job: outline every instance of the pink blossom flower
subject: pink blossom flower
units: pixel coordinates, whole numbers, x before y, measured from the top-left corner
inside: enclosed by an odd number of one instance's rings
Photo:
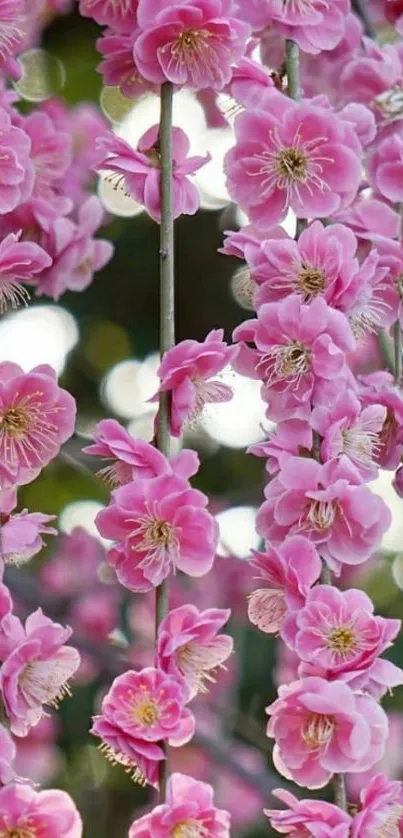
[[[309,408],[309,400],[315,401],[315,388],[322,382],[342,379],[346,372],[345,352],[354,348],[354,340],[345,316],[328,306],[320,296],[307,305],[303,305],[298,295],[292,295],[278,303],[266,303],[259,308],[256,320],[246,321],[234,330],[234,341],[255,342],[256,350],[243,346],[235,359],[234,366],[239,373],[264,380],[264,396],[270,406],[270,418],[277,420],[296,418],[294,412],[301,404]]]
[[[20,644],[12,650],[2,665],[0,675],[0,686],[4,704],[11,730],[16,736],[25,736],[30,727],[38,723],[43,714],[43,704],[55,704],[69,693],[68,683],[80,664],[80,658],[77,650],[64,644],[71,634],[71,629],[63,627],[44,616],[40,608],[28,617],[25,626],[25,635]]]
[[[99,171],[106,170],[113,173],[109,178],[115,189],[119,189],[143,205],[150,216],[159,223],[161,216],[160,175],[159,126],[154,125],[139,140],[137,149],[133,149],[127,142],[111,134],[107,137],[100,138],[98,148],[104,154],[95,168]],[[199,207],[199,197],[198,190],[188,177],[209,161],[211,155],[188,157],[190,145],[187,135],[179,128],[174,128],[172,135],[173,173],[173,212],[175,218],[182,214],[194,215]]]
[[[25,638],[25,633],[21,621],[17,617],[12,614],[13,604],[9,590],[4,584],[0,582],[0,660],[4,661],[7,657]]]
[[[358,772],[372,767],[382,755],[387,735],[387,717],[379,705],[372,697],[353,692],[346,684],[337,681],[330,683],[319,677],[310,677],[279,688],[278,697],[266,710],[270,718],[266,735],[276,740],[273,757],[277,770],[289,779],[308,788],[321,788],[327,784],[335,772]]]
[[[389,240],[397,238],[399,226],[399,215],[392,208],[382,201],[372,198],[364,197],[355,201],[353,205],[344,211],[337,214],[337,218],[349,226],[359,240],[370,241],[378,241],[379,237],[384,237]],[[377,243],[377,249],[380,249]]]
[[[159,765],[165,758],[164,752],[161,745],[131,735],[128,731],[123,729],[119,721],[115,721],[116,711],[109,703],[102,715],[94,717],[90,733],[102,739],[100,750],[112,765],[122,765],[133,781],[141,785],[150,784],[158,789]]]
[[[270,545],[265,552],[253,551],[253,557],[250,564],[253,569],[259,571],[259,578],[264,582],[265,587],[257,589],[249,596],[248,615],[251,622],[266,633],[276,633],[280,631],[288,612],[300,609],[304,606],[307,595],[312,585],[318,581],[321,571],[321,562],[317,551],[307,539],[301,536],[294,536],[285,540],[283,544],[277,549]]]
[[[325,217],[350,204],[356,195],[361,178],[359,155],[362,151],[352,126],[329,110],[306,102],[299,104],[276,92],[263,95],[259,108],[240,113],[235,122],[236,145],[226,154],[225,165],[228,189],[232,199],[240,204],[253,223],[270,228],[281,222],[291,208],[299,218]]]
[[[68,132],[59,130],[49,115],[39,111],[34,111],[21,121],[21,126],[31,139],[31,151],[30,155],[35,171],[35,177],[33,189],[33,194],[51,202],[55,200],[57,208],[60,203],[63,208],[65,199],[57,189],[58,183],[62,178],[71,164],[72,158],[72,139]]]
[[[378,656],[391,646],[400,629],[400,621],[374,616],[372,601],[361,591],[353,589],[342,592],[330,585],[319,585],[307,592],[306,601],[302,608],[287,619],[283,627],[282,637],[297,653],[303,663],[311,664],[308,673],[320,675],[328,680],[338,680],[344,673],[368,671]],[[302,664],[301,673],[305,674],[307,670]]]
[[[199,418],[206,404],[229,401],[233,397],[232,389],[215,378],[233,359],[237,352],[237,348],[228,346],[223,340],[223,330],[217,329],[210,332],[203,342],[192,340],[184,340],[165,353],[157,373],[160,379],[160,387],[153,398],[155,402],[161,392],[171,392],[171,409],[170,422],[171,434],[176,437],[180,436],[186,424]]]
[[[372,250],[362,263],[358,272],[353,276],[350,285],[340,293],[338,301],[339,308],[344,311],[350,323],[354,336],[359,340],[367,337],[368,333],[377,333],[382,328],[390,326],[396,318],[395,313],[396,309],[395,300],[390,304],[391,295],[390,290],[391,283],[388,267],[382,264],[380,256],[376,250]]]
[[[81,838],[82,834],[82,822],[78,811],[71,797],[65,791],[57,790],[36,791],[30,784],[19,784],[15,785],[9,785],[0,790],[0,830],[5,835],[29,835],[35,838]]]
[[[215,807],[213,801],[213,788],[206,783],[198,781],[184,774],[174,773],[169,777],[167,785],[166,802],[154,808],[150,813],[135,821],[129,829],[129,838],[169,838],[174,835],[178,838],[189,836],[209,836],[209,838],[230,838],[230,816],[228,812]]]
[[[132,481],[137,477],[146,478],[154,477],[164,474],[175,474],[186,479],[196,474],[199,466],[199,457],[193,450],[185,449],[168,461],[155,446],[140,439],[134,439],[120,423],[112,419],[100,420],[95,427],[93,434],[94,443],[84,448],[84,452],[112,462],[97,473],[114,488]]]
[[[47,525],[54,520],[56,516],[39,513],[29,513],[27,509],[22,512],[8,516],[0,515],[1,536],[0,541],[0,558],[6,564],[12,564],[19,565],[24,564],[33,556],[39,552],[45,543],[41,535],[57,535],[57,530]]]
[[[236,64],[245,52],[246,40],[249,34],[249,27],[235,16],[235,4],[230,0],[182,0],[177,4],[168,3],[164,0],[139,0],[138,13],[138,24],[143,31],[136,40],[134,47],[135,61],[143,77],[159,85],[168,80],[176,85],[188,85],[195,89],[211,88],[221,90],[231,79],[231,65]]]
[[[379,465],[383,468],[394,470],[399,464],[403,451],[403,396],[400,390],[396,387],[393,376],[384,370],[359,377],[359,395],[363,405],[382,405],[386,407],[386,415],[379,436],[379,443],[376,460]]]
[[[109,552],[109,560],[115,568],[119,581],[131,590],[146,591],[159,584],[176,568],[196,577],[202,576],[212,568],[218,532],[215,520],[206,509],[208,498],[199,491],[191,488],[187,480],[174,474],[167,474],[148,479],[140,479],[114,490],[109,506],[99,512],[96,519],[97,527],[103,536],[117,541],[117,549]]]
[[[339,807],[324,801],[306,800],[299,800],[291,793],[282,789],[276,789],[271,793],[289,808],[281,810],[273,809],[264,811],[272,827],[277,832],[294,836],[303,835],[307,838],[349,838],[351,819],[350,815],[342,811]]]
[[[11,212],[21,203],[29,198],[32,193],[34,182],[34,167],[30,158],[31,142],[26,132],[20,128],[12,125],[10,115],[4,108],[0,108],[0,215]],[[7,0],[7,5],[15,7],[14,2]]]
[[[351,838],[372,838],[376,835],[382,836],[382,834],[391,838],[398,838],[401,834],[403,811],[403,791],[401,782],[393,782],[389,780],[383,774],[377,774],[362,791],[360,795],[361,809],[352,819]]]
[[[274,89],[274,83],[267,68],[247,57],[243,57],[232,69],[232,76],[228,88],[228,93],[238,102],[245,107],[252,108],[259,106],[263,93],[270,89]]]
[[[119,32],[130,32],[137,20],[137,12],[138,0],[121,0],[117,3],[106,0],[79,0],[79,8],[81,16],[93,18],[97,23],[108,26]]]
[[[0,66],[3,73],[10,76],[14,79],[18,79],[22,73],[18,61],[14,60],[16,55],[22,48],[24,38],[25,4],[24,0],[0,0]]]
[[[36,477],[42,467],[58,454],[61,445],[73,434],[75,419],[75,401],[69,393],[58,386],[55,372],[50,366],[44,365],[35,367],[28,373],[24,373],[18,365],[10,362],[2,362],[0,366],[0,485],[7,486],[27,483]]]
[[[321,556],[335,573],[339,574],[343,565],[357,565],[366,560],[379,546],[383,535],[390,525],[391,517],[390,512],[384,501],[364,485],[360,485],[360,475],[346,457],[342,456],[339,461],[330,461],[323,466],[311,459],[291,457],[285,462],[280,472],[268,485],[265,490],[266,499],[257,515],[257,531],[276,545],[282,542],[288,534],[299,533],[305,535],[316,545]]]
[[[160,743],[163,739],[173,746],[179,747],[185,744],[192,738],[195,727],[195,720],[190,710],[185,707],[186,697],[182,683],[159,670],[149,667],[138,672],[131,670],[116,678],[102,703],[102,718],[119,728],[122,737],[126,736],[149,743]]]
[[[251,23],[257,29],[272,27],[276,36],[294,40],[305,53],[317,54],[324,50],[331,50],[335,48],[344,35],[349,7],[349,0],[338,0],[332,3],[328,0],[310,0],[310,2],[279,2],[279,0],[263,0],[263,2],[251,4],[243,0],[240,4],[240,16]]]
[[[376,457],[380,445],[379,438],[386,416],[386,406],[375,404],[362,408],[360,401],[352,391],[348,390],[341,393],[331,406],[318,405],[313,411],[311,417],[312,427],[322,436],[321,453],[324,462],[344,455],[348,457],[361,475],[364,481],[374,480],[378,472]]]
[[[13,765],[16,755],[16,747],[11,737],[6,728],[2,725],[0,725],[0,787],[11,782],[15,776],[15,773]]]
[[[92,282],[95,272],[101,270],[110,260],[114,251],[113,245],[107,240],[94,238],[95,233],[104,221],[104,213],[101,202],[93,194],[80,207],[78,211],[78,224],[66,218],[59,218],[48,227],[49,249],[53,259],[53,263],[50,268],[42,272],[35,283],[37,295],[45,294],[56,300],[67,290],[80,291],[85,290]]]
[[[290,455],[298,456],[306,452],[311,452],[313,447],[313,439],[312,428],[308,421],[303,421],[299,419],[290,419],[281,422],[276,426],[275,430],[267,435],[267,439],[260,443],[253,444],[247,449],[247,453],[266,458],[266,470],[271,474],[275,474],[281,470],[282,464]]]
[[[97,49],[103,57],[103,61],[98,65],[97,70],[102,74],[105,85],[119,87],[123,95],[129,98],[137,99],[148,91],[158,91],[158,86],[143,78],[138,69],[134,59],[133,48],[139,32],[136,28],[128,34],[118,33],[112,29],[105,32],[96,42]]]
[[[400,118],[402,114],[403,99],[401,82],[402,76],[402,61],[396,45],[388,44],[380,46],[372,39],[365,36],[362,40],[362,48],[353,52],[349,61],[346,61],[339,82],[341,92],[347,100],[368,105],[373,111],[378,120],[382,123]]]
[[[401,185],[403,172],[403,140],[398,134],[395,134],[382,140],[376,144],[374,149],[367,160],[367,171],[369,182],[373,189],[384,197],[393,202],[399,202],[403,200],[403,189]]]
[[[35,275],[40,273],[51,265],[52,260],[48,253],[36,243],[27,241],[20,241],[20,234],[11,233],[0,242],[0,314],[4,313],[9,306],[15,310],[21,302],[26,304],[30,296],[20,281],[30,282],[35,279]]]
[[[172,610],[162,621],[159,628],[156,656],[158,666],[164,671],[185,682],[185,687],[189,694],[189,698],[193,698],[198,692],[208,692],[206,682],[214,681],[215,672],[220,669],[233,650],[233,642],[232,637],[218,633],[230,616],[230,610],[210,609],[199,611],[194,605],[188,604]]]

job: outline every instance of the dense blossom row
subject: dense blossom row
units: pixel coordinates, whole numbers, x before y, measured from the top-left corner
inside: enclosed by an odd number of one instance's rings
[[[159,393],[170,393],[170,432],[179,439],[207,404],[231,399],[231,388],[219,378],[226,365],[261,382],[268,420],[278,424],[250,453],[265,458],[268,481],[255,524],[263,545],[250,560],[251,579],[258,571],[261,586],[249,596],[249,619],[264,632],[278,634],[296,661],[294,679],[279,688],[278,697],[267,709],[276,770],[301,787],[322,788],[336,775],[376,772],[362,790],[356,813],[324,801],[298,800],[285,790],[276,792],[286,809],[265,812],[276,831],[306,838],[370,838],[402,832],[403,788],[376,771],[387,744],[388,718],[380,703],[386,692],[403,683],[403,671],[381,656],[391,646],[401,627],[398,620],[376,616],[370,599],[355,587],[339,591],[331,582],[375,555],[390,524],[390,511],[369,485],[381,468],[396,471],[395,487],[402,495],[403,411],[398,347],[395,375],[382,369],[356,375],[361,346],[401,320],[403,257],[399,203],[403,201],[402,173],[403,57],[401,44],[381,46],[363,35],[362,25],[345,0],[263,0],[253,3],[236,0],[79,0],[80,13],[107,27],[98,42],[103,79],[130,97],[159,90],[164,82],[204,92],[207,121],[219,114],[218,90],[236,100],[235,140],[225,159],[228,193],[250,220],[239,232],[227,232],[222,252],[243,260],[237,282],[240,299],[255,315],[236,329],[229,347],[221,329],[212,330],[203,343],[188,339],[166,352],[159,367]],[[56,300],[66,290],[84,290],[113,253],[111,244],[93,236],[105,220],[100,200],[90,193],[96,171],[107,171],[116,188],[136,199],[157,222],[161,217],[159,126],[151,126],[134,149],[109,131],[96,110],[86,105],[71,111],[60,101],[50,100],[26,115],[19,112],[16,94],[4,83],[0,95],[0,311],[28,302],[27,286]],[[86,453],[106,460],[100,474],[113,488],[110,502],[96,517],[100,534],[113,542],[107,557],[122,587],[137,593],[149,592],[179,571],[197,579],[212,570],[219,531],[206,496],[189,483],[200,467],[196,453],[186,449],[168,459],[153,444],[132,438],[114,419],[98,423]],[[230,611],[181,603],[167,613],[157,630],[154,665],[128,670],[114,679],[91,729],[109,760],[125,767],[137,782],[157,787],[166,744],[177,748],[192,740],[196,722],[189,704],[213,680],[232,652],[232,638],[222,632]],[[0,507],[2,568],[29,560],[42,546],[42,535],[54,533],[51,517],[39,512],[16,512],[18,487],[35,479],[74,431],[75,403],[46,365],[25,373],[13,363],[0,364]],[[13,612],[11,593],[3,582],[0,589],[0,686],[5,722],[14,736],[23,737],[40,721],[44,706],[62,699],[79,664],[78,651],[65,644],[72,632],[36,611],[23,624]],[[81,821],[71,800],[63,792],[38,792],[14,774],[14,741],[1,727],[0,825],[6,835],[80,838]],[[129,836],[229,837],[230,814],[215,807],[209,785],[175,772],[168,781],[166,800],[131,825]],[[0,0],[0,62],[5,79],[17,79],[23,70],[18,57],[38,38],[39,11],[65,12],[70,4]],[[183,130],[173,129],[173,215],[197,212],[198,194],[189,177],[210,158],[189,156],[190,144]],[[294,68],[284,61],[287,40],[301,49],[300,81],[305,98],[296,102],[286,94]],[[292,240],[280,226],[291,209],[298,220],[298,234]],[[395,4],[385,0],[388,17],[401,30],[401,15]],[[252,59],[258,49],[263,64]]]

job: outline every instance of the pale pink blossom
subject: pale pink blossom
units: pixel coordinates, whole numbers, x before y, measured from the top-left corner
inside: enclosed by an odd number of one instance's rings
[[[262,442],[253,444],[247,449],[247,453],[266,458],[266,469],[268,473],[274,475],[281,469],[282,465],[290,455],[294,456],[298,456],[305,452],[308,453],[312,451],[313,445],[313,437],[312,428],[309,422],[298,419],[289,419],[278,423],[274,431],[268,434],[266,439]]]
[[[25,633],[21,621],[12,613],[13,605],[12,599],[8,588],[0,581],[0,661],[4,661],[8,656],[25,638]]]
[[[361,477],[347,457],[343,456],[337,461],[332,460],[322,465],[312,459],[289,457],[278,474],[268,485],[265,490],[266,499],[257,514],[257,532],[278,546],[289,534],[303,534],[315,544],[321,556],[335,573],[339,574],[343,565],[357,565],[365,561],[380,545],[382,537],[389,527],[391,520],[390,511],[382,499],[361,483]]]
[[[79,11],[82,16],[93,18],[97,23],[108,26],[119,32],[130,32],[136,24],[138,0],[120,0],[116,2],[109,0],[79,0]]]
[[[175,568],[197,578],[210,570],[213,563],[218,533],[218,528],[215,520],[206,509],[208,499],[202,492],[191,488],[187,480],[174,474],[167,474],[154,478],[138,479],[113,491],[110,505],[99,512],[96,519],[97,527],[102,535],[117,542],[116,549],[109,552],[109,561],[115,567],[119,582],[133,591],[146,591],[161,583]]]
[[[0,108],[0,215],[11,212],[20,204],[31,196],[34,183],[34,167],[30,156],[31,148],[31,141],[27,133],[20,128],[12,125],[10,115],[4,108]],[[14,7],[14,1],[6,4]]]
[[[104,222],[104,212],[100,200],[94,195],[89,197],[79,208],[77,223],[67,218],[58,218],[48,226],[48,248],[53,260],[52,266],[42,272],[35,283],[37,295],[48,295],[57,301],[66,290],[80,291],[85,290],[93,280],[94,273],[102,269],[110,260],[114,252],[114,248],[111,242],[105,239],[95,238],[95,234]]]
[[[31,513],[26,509],[6,517],[0,513],[0,559],[6,564],[22,565],[39,552],[45,543],[41,535],[56,535],[58,530],[47,525],[54,520],[56,516],[35,512]]]
[[[98,142],[98,148],[102,155],[96,167],[97,171],[107,171],[111,173],[108,177],[115,190],[119,190],[135,199],[139,204],[143,205],[150,216],[159,223],[161,216],[161,195],[160,188],[161,174],[160,170],[161,160],[159,145],[159,125],[154,125],[139,140],[137,149],[133,149],[126,141],[111,134],[107,137],[101,137]],[[173,213],[175,218],[182,214],[192,215],[197,212],[199,205],[199,194],[195,185],[187,178],[210,160],[210,155],[189,157],[190,141],[182,129],[175,127],[172,133],[173,177],[172,181],[173,191]]]
[[[149,667],[139,671],[129,670],[115,679],[102,703],[101,716],[95,718],[95,722],[103,719],[118,728],[121,736],[150,743],[159,743],[163,740],[176,747],[184,745],[192,738],[195,727],[195,720],[190,710],[185,707],[187,697],[182,683],[160,670]],[[92,730],[97,735],[97,729]]]
[[[232,362],[238,348],[229,346],[223,341],[223,329],[211,330],[203,342],[192,340],[184,340],[165,353],[157,373],[160,379],[160,387],[152,400],[156,400],[160,392],[171,392],[170,421],[171,434],[176,437],[180,436],[185,425],[198,419],[206,404],[229,401],[233,394],[231,388],[215,377],[228,365]]]
[[[269,404],[269,416],[275,420],[296,418],[294,411],[300,406],[305,407],[305,416],[309,411],[310,400],[316,403],[315,390],[321,382],[334,381],[340,382],[347,373],[345,352],[354,349],[354,340],[346,318],[342,313],[329,307],[320,296],[307,305],[303,305],[298,295],[292,295],[278,303],[267,303],[260,307],[255,320],[246,321],[234,330],[234,341],[255,342],[256,350],[243,345],[234,362],[235,369],[239,372],[262,380],[264,384],[264,398]]]
[[[345,210],[337,214],[337,218],[349,227],[360,241],[361,244],[367,240],[377,242],[377,248],[380,250],[378,243],[379,237],[383,237],[388,240],[397,238],[399,229],[399,216],[397,212],[385,203],[377,199],[365,197],[357,199],[352,206]]]
[[[0,830],[5,835],[13,835],[29,836],[33,838],[75,838],[81,838],[83,831],[81,817],[72,799],[66,792],[59,790],[36,791],[30,784],[9,785],[0,790]]]
[[[71,629],[61,626],[43,615],[42,610],[38,609],[27,618],[25,625],[25,635],[2,664],[0,675],[0,687],[6,713],[10,723],[11,731],[18,736],[25,736],[30,728],[38,723],[43,714],[43,705],[54,705],[69,693],[68,684],[78,667],[81,660],[77,650],[64,644],[71,635]]]
[[[344,682],[330,682],[318,677],[309,677],[279,688],[278,697],[266,710],[270,718],[266,735],[276,740],[273,757],[277,771],[298,784],[310,788],[321,788],[327,784],[335,772],[358,772],[372,767],[383,754],[388,728],[386,714],[372,697],[353,692]]]
[[[250,562],[251,568],[258,571],[264,586],[256,590],[249,596],[248,609],[248,615],[251,622],[266,633],[276,633],[281,630],[288,613],[303,607],[308,593],[312,585],[318,581],[321,571],[321,562],[317,551],[309,541],[302,536],[292,536],[284,541],[277,549],[272,546],[268,546],[265,552],[253,551],[253,556]]]
[[[377,454],[380,447],[380,435],[386,416],[386,406],[379,404],[373,404],[363,407],[354,392],[347,389],[337,397],[333,404],[327,406],[318,404],[313,410],[310,421],[314,430],[318,432],[322,438],[321,447],[321,454],[324,462],[344,455],[349,458],[361,475],[364,481],[374,480],[379,470],[376,461]]]
[[[3,786],[11,782],[15,776],[13,764],[16,757],[16,747],[7,729],[2,725],[0,725],[0,786]]]
[[[346,100],[364,104],[372,109],[377,119],[381,124],[401,118],[403,111],[402,60],[396,45],[392,44],[385,44],[380,46],[371,38],[363,37],[361,49],[354,51],[349,60],[345,62],[339,81],[341,93]]]
[[[228,86],[228,93],[232,96],[235,101],[248,108],[253,108],[258,106],[264,92],[274,88],[274,83],[267,68],[248,57],[243,57],[232,69],[232,74],[230,82]]]
[[[306,674],[305,664],[310,664],[309,674],[316,674],[329,680],[340,679],[344,673],[356,672],[361,673],[369,670],[374,662],[394,641],[400,630],[400,620],[387,619],[379,616],[375,616],[373,604],[364,592],[354,589],[343,591],[328,585],[318,585],[307,592],[305,604],[288,618],[283,625],[282,637],[298,655],[302,663],[301,674]]]
[[[341,292],[338,301],[339,308],[345,312],[351,326],[353,333],[357,340],[365,338],[372,333],[376,334],[383,328],[390,326],[396,318],[395,311],[395,305],[390,305],[390,287],[391,283],[388,266],[383,264],[377,250],[371,250],[369,254],[363,261],[358,272],[353,276],[350,285]]]
[[[128,731],[123,729],[119,721],[115,721],[115,710],[109,705],[105,711],[104,708],[101,715],[94,717],[92,727],[90,732],[102,740],[100,750],[112,765],[122,765],[133,781],[141,785],[150,784],[158,789],[160,763],[166,758],[161,745],[138,737],[132,736]]]
[[[61,446],[73,433],[75,421],[75,400],[69,393],[58,386],[55,371],[48,365],[37,366],[25,374],[18,365],[10,362],[2,362],[0,366],[0,486],[9,487],[30,482],[37,476],[42,467],[58,454]]]
[[[230,816],[227,811],[216,808],[213,801],[213,788],[209,784],[201,782],[183,774],[172,773],[167,782],[166,802],[154,808],[150,813],[145,815],[134,822],[129,829],[129,838],[184,838],[196,836],[205,836],[209,838],[230,838]]]
[[[160,451],[153,445],[141,439],[134,439],[120,423],[112,419],[100,420],[95,427],[93,434],[94,442],[83,449],[84,453],[97,456],[111,463],[99,471],[98,475],[112,487],[123,485],[133,480],[137,477],[147,478],[174,473],[181,477],[187,479],[197,473],[199,466],[199,459],[197,453],[190,449],[184,449],[168,461]]]
[[[360,811],[352,818],[351,838],[372,838],[383,835],[387,838],[399,838],[403,825],[402,821],[403,815],[403,790],[402,783],[388,780],[383,774],[377,774],[361,792],[360,797]]]
[[[369,183],[376,192],[394,203],[403,201],[403,189],[402,185],[403,169],[403,139],[396,133],[391,136],[387,137],[376,144],[374,149],[368,158],[366,167]]]
[[[138,37],[134,45],[134,56],[140,73],[151,82],[159,84],[169,81],[179,86],[187,85],[198,90],[206,88],[220,90],[230,81],[232,70],[231,65],[236,64],[245,52],[246,42],[250,28],[236,16],[236,5],[230,0],[182,0],[178,3],[168,3],[164,0],[139,0],[137,23],[143,31]]]
[[[21,233],[16,234],[10,233],[0,243],[0,314],[2,314],[10,307],[14,309],[18,307],[20,303],[26,304],[29,299],[29,295],[22,282],[35,282],[35,276],[51,265],[52,259],[46,251],[35,242],[21,240]]]
[[[35,176],[33,191],[33,195],[55,203],[57,208],[63,208],[66,199],[58,189],[59,182],[67,171],[72,161],[72,139],[69,133],[58,128],[48,114],[38,111],[34,111],[21,121],[21,126],[31,140],[31,148],[30,157],[34,166]]]
[[[247,110],[235,119],[236,145],[226,154],[225,165],[228,190],[232,199],[239,203],[254,224],[268,229],[283,221],[290,207],[299,218],[322,217],[327,216],[347,206],[354,200],[361,179],[360,160],[361,147],[352,126],[329,110],[307,102],[299,104],[277,92],[269,92],[262,97],[259,108]]]
[[[281,37],[294,40],[305,53],[317,54],[324,50],[333,50],[341,40],[345,31],[346,21],[350,7],[349,0],[336,0],[332,2],[328,0],[312,0],[300,2],[281,2],[281,0],[263,0],[259,3],[252,3],[242,0],[239,4],[239,13],[241,17],[251,23],[254,29],[273,28],[276,37]]]
[[[97,70],[102,74],[105,85],[119,87],[123,95],[129,98],[136,99],[150,91],[157,92],[158,86],[143,78],[136,65],[133,52],[134,44],[140,32],[136,29],[126,34],[118,33],[113,30],[106,30],[96,43],[97,49],[103,57],[103,61],[98,65]]]
[[[298,800],[291,792],[281,789],[276,789],[271,793],[289,808],[280,810],[276,809],[266,809],[265,814],[268,818],[273,829],[277,832],[295,837],[302,836],[306,838],[349,838],[350,832],[351,816],[337,806],[324,801],[306,800]]]
[[[15,57],[22,49],[24,40],[25,6],[24,0],[0,0],[0,66],[3,73],[10,76],[14,79],[18,79],[21,74],[21,68]]]
[[[303,303],[308,303],[318,296],[322,296],[330,306],[338,307],[338,296],[350,283],[353,276],[360,268],[356,257],[357,241],[350,229],[340,224],[334,224],[324,227],[320,221],[315,221],[302,232],[297,241],[286,239],[274,239],[269,238],[261,243],[260,248],[249,248],[246,253],[246,258],[253,277],[260,287],[255,300],[257,307],[265,302],[277,302],[292,293],[300,295]]]
[[[183,681],[191,699],[199,692],[208,692],[207,683],[215,681],[215,675],[233,651],[233,641],[230,636],[218,633],[230,617],[230,610],[216,609],[198,610],[192,603],[171,610],[159,625],[156,655],[157,664],[162,670]]]
[[[361,402],[364,406],[376,404],[386,406],[386,415],[379,436],[379,442],[376,460],[380,467],[393,470],[399,465],[403,451],[403,395],[396,385],[392,374],[385,371],[381,371],[359,377],[359,394]]]

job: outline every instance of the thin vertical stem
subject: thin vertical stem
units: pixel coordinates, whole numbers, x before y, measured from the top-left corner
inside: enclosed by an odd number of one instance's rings
[[[335,774],[333,778],[333,782],[335,797],[335,803],[338,807],[344,811],[347,811],[347,800],[346,793],[345,778],[343,774]]]
[[[286,40],[285,53],[286,51],[286,57],[285,61],[286,65],[287,83],[288,85],[287,90],[288,96],[296,101],[301,101],[300,70],[300,57],[298,44],[291,40]]]
[[[161,104],[159,138],[160,168],[161,174],[161,197],[160,258],[160,352],[161,356],[175,344],[175,297],[174,274],[174,225],[172,199],[172,129],[173,87],[171,83],[164,83],[161,88]],[[157,427],[157,444],[160,451],[168,458],[171,448],[170,425],[170,398],[168,393],[160,393]],[[165,580],[156,590],[156,635],[161,622],[168,612],[168,584]],[[160,763],[160,801],[165,799],[168,765],[167,758]]]
[[[402,344],[402,332],[400,322],[400,320],[397,320],[394,325],[393,329],[394,347],[394,365],[395,381],[397,386],[401,388],[402,382],[402,353],[403,349]]]

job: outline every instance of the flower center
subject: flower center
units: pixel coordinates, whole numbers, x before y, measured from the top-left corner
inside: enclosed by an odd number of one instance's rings
[[[304,297],[304,301],[308,302],[321,293],[322,293],[325,287],[326,276],[322,270],[309,266],[301,266],[301,268],[296,279],[297,288]]]
[[[132,758],[125,754],[116,750],[111,746],[104,742],[99,745],[99,750],[110,763],[112,766],[122,765],[130,775],[132,780],[142,786],[146,786],[147,782],[146,777],[143,771]]]
[[[327,642],[328,648],[332,650],[337,655],[341,657],[347,656],[350,652],[355,650],[357,646],[357,639],[352,629],[347,626],[341,626],[334,629],[327,635]]]
[[[161,154],[159,149],[157,146],[153,146],[148,149],[141,152],[147,157],[147,158],[151,166],[155,168],[160,168],[161,164]]]
[[[96,472],[97,477],[98,477],[108,486],[112,489],[127,484],[133,480],[132,468],[129,464],[119,460],[116,460],[111,464],[102,468]]]
[[[34,427],[35,423],[33,415],[25,407],[15,407],[7,410],[0,418],[0,430],[3,429],[12,437],[17,440],[21,440],[25,435],[28,432]]]
[[[208,76],[213,80],[220,78],[220,44],[221,36],[212,34],[208,29],[190,29],[181,31],[176,40],[165,45],[161,49],[161,54],[168,53],[169,66],[174,68],[181,76],[188,74],[190,82],[196,86]]]
[[[373,431],[365,431],[358,427],[356,428],[353,427],[342,432],[343,446],[343,453],[353,461],[361,465],[370,467],[373,464],[374,458],[380,446],[379,435]]]
[[[403,814],[403,806],[397,803],[391,810],[386,819],[376,831],[376,838],[400,838],[401,832],[400,833],[399,823]]]
[[[205,826],[194,820],[190,820],[188,819],[177,824],[171,831],[171,838],[200,838],[207,837],[209,833]]]
[[[301,733],[303,741],[308,745],[311,750],[316,750],[327,746],[333,735],[335,728],[335,719],[331,716],[312,713],[308,718],[303,728]]]
[[[222,662],[222,656],[218,653],[208,644],[204,646],[196,642],[190,642],[176,651],[176,662],[179,670],[184,677],[188,677],[190,681],[194,681],[198,691],[204,693],[208,693],[208,688],[204,682],[215,683],[215,673],[220,667],[224,668]]]
[[[280,188],[284,188],[291,181],[305,182],[307,177],[308,169],[308,157],[300,150],[292,147],[282,149],[277,153],[276,162],[277,171],[282,181],[284,181],[283,185],[278,184]]]
[[[280,345],[272,347],[268,353],[263,356],[258,366],[262,365],[266,367],[266,371],[268,379],[267,382],[270,385],[276,381],[287,380],[289,385],[294,384],[298,384],[303,376],[309,371],[311,363],[311,353],[303,344],[296,341],[294,341],[285,346]]]
[[[150,694],[148,690],[142,689],[141,694],[135,697],[132,706],[132,715],[134,720],[147,727],[155,724],[160,719],[160,712],[157,704]]]
[[[28,291],[21,283],[9,276],[5,275],[0,275],[0,314],[4,314],[9,308],[15,310],[21,305],[27,306],[30,299],[30,295]]]
[[[309,522],[315,530],[321,531],[329,529],[334,523],[336,516],[336,508],[332,502],[328,501],[313,500],[310,504],[307,516],[307,522]]]
[[[59,661],[56,659],[45,661],[32,661],[25,666],[19,679],[19,687],[23,693],[36,703],[50,705],[57,708],[59,701],[66,697],[71,695],[68,682],[74,671],[69,667],[63,664],[63,660]]]
[[[392,119],[401,115],[403,111],[403,88],[400,83],[396,83],[392,88],[380,94],[374,98],[373,103],[381,112],[384,117]]]

